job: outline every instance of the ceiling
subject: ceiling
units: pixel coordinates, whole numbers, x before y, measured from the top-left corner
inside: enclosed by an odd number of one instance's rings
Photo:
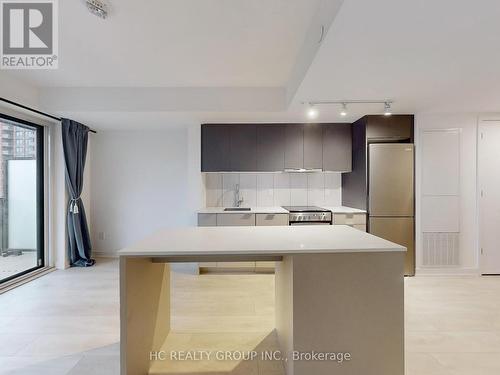
[[[446,112],[500,112],[500,2],[496,0],[461,1],[401,0],[267,0],[214,0],[148,1],[146,6],[130,0],[114,1],[110,17],[103,21],[87,13],[81,2],[61,2],[61,67],[58,71],[6,72],[40,87],[43,107],[88,123],[98,128],[143,127],[145,117],[148,125],[159,127],[169,124],[217,121],[305,121],[304,101],[326,100],[393,99],[393,113]],[[347,118],[340,118],[338,106],[319,107],[319,121],[352,121],[368,113],[381,113],[383,105],[351,105]],[[318,46],[320,24],[326,25],[328,33]],[[303,73],[294,75],[301,60]],[[297,86],[290,90],[292,80],[297,80]],[[319,18],[328,13],[331,21]],[[323,8],[335,2],[335,7]]]
[[[346,0],[335,19],[296,95],[292,107],[298,108],[301,101],[316,100],[370,99],[394,99],[393,112],[405,113],[434,112],[500,112],[500,2],[496,0],[463,1],[449,0],[432,1],[388,0]],[[367,113],[383,111],[383,105],[354,105],[349,107],[350,119],[355,119]],[[319,107],[320,119],[338,118],[339,106]]]
[[[145,1],[129,0],[109,0],[109,18],[103,20],[89,13],[83,0],[73,1],[59,1],[60,22],[59,27],[59,69],[52,71],[21,71],[14,72],[18,77],[42,87],[261,87],[280,87],[286,84],[309,26],[318,6],[319,0],[152,0]]]

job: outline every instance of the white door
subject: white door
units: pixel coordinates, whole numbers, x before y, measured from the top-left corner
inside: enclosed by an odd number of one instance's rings
[[[480,265],[482,274],[500,274],[500,237],[499,233],[500,227],[500,120],[498,121],[482,121],[479,126],[478,155],[478,178],[479,200],[479,233],[481,254],[480,255]]]

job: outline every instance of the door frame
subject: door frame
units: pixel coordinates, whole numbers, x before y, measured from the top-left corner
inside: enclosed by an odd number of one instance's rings
[[[500,115],[492,115],[478,118],[477,131],[476,167],[476,196],[477,218],[477,252],[479,273],[482,275],[496,275],[491,273],[484,273],[483,255],[482,246],[482,212],[481,198],[482,192],[480,174],[480,152],[482,135],[481,131],[484,126],[500,126]],[[499,272],[496,274],[500,274],[500,270]]]

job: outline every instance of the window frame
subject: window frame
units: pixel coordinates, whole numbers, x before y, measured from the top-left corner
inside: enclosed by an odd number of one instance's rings
[[[11,281],[35,271],[46,267],[47,252],[46,243],[46,225],[45,202],[46,195],[45,182],[45,166],[46,162],[45,143],[45,137],[46,127],[35,123],[14,117],[0,112],[0,120],[5,120],[14,122],[20,125],[28,126],[35,129],[35,133],[36,161],[37,178],[36,179],[37,185],[36,189],[37,195],[36,199],[37,205],[36,213],[37,217],[37,264],[33,267],[20,272],[16,274],[0,280],[0,286],[5,283]]]

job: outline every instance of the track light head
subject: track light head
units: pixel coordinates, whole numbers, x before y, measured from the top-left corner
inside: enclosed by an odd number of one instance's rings
[[[346,103],[342,103],[342,107],[340,112],[340,116],[344,117],[347,116],[348,112],[347,114],[347,105]]]
[[[307,114],[308,118],[312,120],[312,119],[316,119],[318,116],[318,112],[317,108],[315,108],[313,104],[310,103],[309,106],[309,110],[308,108]]]
[[[392,115],[391,106],[390,102],[385,102],[384,105],[384,115],[386,116],[390,116]]]

